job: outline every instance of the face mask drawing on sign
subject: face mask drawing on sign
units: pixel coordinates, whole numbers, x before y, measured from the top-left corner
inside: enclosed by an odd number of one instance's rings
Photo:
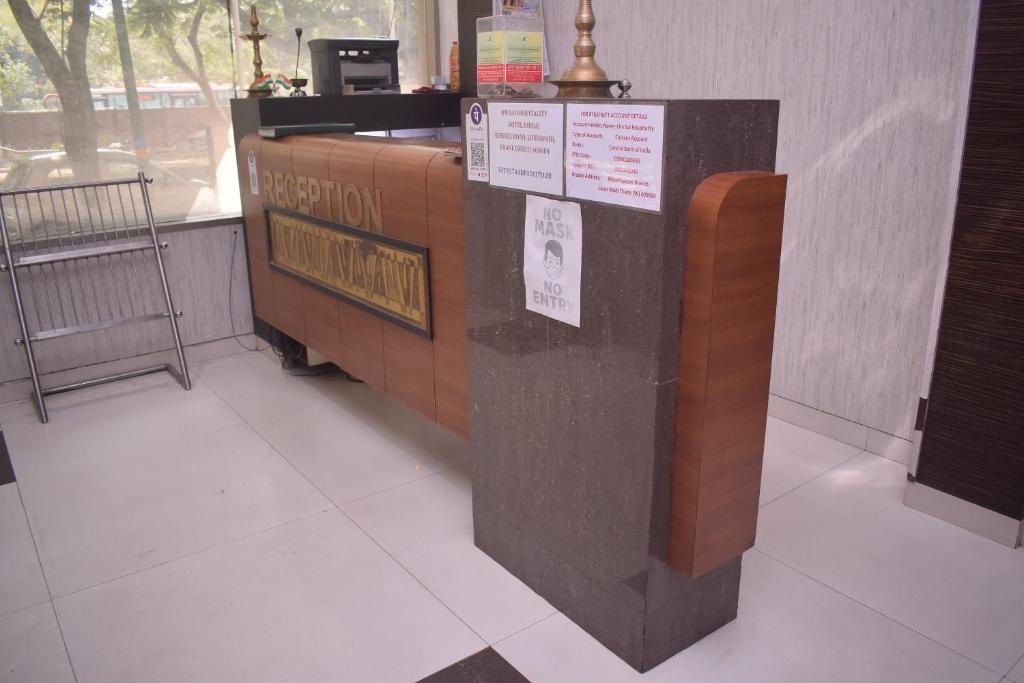
[[[563,267],[563,251],[562,246],[557,240],[548,240],[545,246],[544,267],[548,277],[553,280],[557,280],[561,276]]]

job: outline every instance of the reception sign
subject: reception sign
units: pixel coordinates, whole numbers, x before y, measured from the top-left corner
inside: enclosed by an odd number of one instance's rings
[[[331,222],[267,205],[266,210],[271,267],[312,284],[345,301],[429,338],[431,333],[428,251],[426,247],[392,238],[384,235]]]

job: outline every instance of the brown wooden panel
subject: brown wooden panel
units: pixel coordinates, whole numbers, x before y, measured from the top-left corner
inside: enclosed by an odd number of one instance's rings
[[[338,320],[338,300],[314,287],[304,284],[302,290],[302,307],[307,345],[334,361],[340,357],[340,340]],[[296,178],[328,179],[330,154],[334,145],[332,139],[316,136],[298,137],[292,148],[291,163],[293,172]],[[326,219],[331,219],[331,207],[324,201],[320,186],[311,189],[304,181],[296,192],[296,210]]]
[[[383,329],[385,381],[385,388],[387,393],[432,420],[436,419],[435,402],[433,345],[431,340],[391,324],[384,324]]]
[[[262,167],[262,151],[263,139],[254,133],[244,137],[239,145],[238,160],[241,198],[254,309],[256,316],[274,326],[275,322],[273,303],[273,291],[267,259],[266,227],[263,212],[263,194],[253,195],[250,190],[248,164],[248,155],[251,150],[256,156],[258,174]]]
[[[293,146],[302,138],[295,136],[272,141],[265,141],[261,147],[262,152],[259,167],[261,187],[264,202],[285,208],[294,208],[294,204],[288,193],[286,184],[282,182],[278,174],[287,174],[292,172],[292,154]],[[267,172],[271,173],[273,182],[267,182]]]
[[[284,207],[293,208],[294,193],[288,193],[286,184],[281,181],[282,176],[292,174],[292,155],[294,146],[300,138],[292,137],[270,142],[264,142],[261,147],[262,151],[259,168],[264,203]],[[302,299],[303,284],[293,278],[271,269],[270,278],[273,295],[273,325],[301,343],[305,343],[306,335]],[[268,172],[273,176],[274,182],[268,182],[267,177]],[[261,217],[261,223],[265,234],[265,217]]]
[[[435,420],[463,438],[469,438],[468,386],[468,355],[466,331],[466,297],[463,222],[462,181],[462,167],[454,158],[438,154],[429,164],[427,177],[429,237],[434,343]]]
[[[338,313],[339,302],[336,298],[314,287],[308,286],[303,286],[302,295],[302,302],[306,336],[306,344],[325,356],[333,362],[339,363],[342,356],[341,340]]]
[[[268,264],[269,260],[264,246],[250,246],[249,250],[250,266],[250,271],[254,310],[257,317],[272,325],[277,326],[277,318],[274,306],[273,283],[270,269]]]
[[[304,344],[306,343],[305,317],[303,307],[303,293],[304,285],[296,279],[280,272],[271,270],[271,280],[273,289],[275,326],[286,334]]]
[[[345,370],[462,435],[468,436],[467,369],[462,217],[462,175],[456,159],[444,156],[440,145],[354,138],[350,136],[304,136],[269,142],[252,139],[263,148],[259,169],[263,196],[247,200],[247,229],[252,237],[250,251],[258,315],[297,340],[321,352]],[[338,222],[374,230],[430,248],[433,325],[434,339],[424,339],[282,273],[270,270],[263,202]],[[362,201],[362,211],[347,210],[346,195],[354,202]],[[369,202],[375,202],[379,192],[380,212],[370,211]],[[348,219],[359,212],[363,220]]]
[[[669,558],[671,566],[691,576],[699,576],[734,558],[754,545],[769,387],[786,183],[786,176],[756,172],[719,174],[704,181],[693,195],[688,218],[676,423],[676,446],[673,477]]]
[[[379,390],[384,391],[386,386],[384,365],[383,322],[379,317],[343,302],[338,302],[338,324],[341,343],[337,364],[344,370]]]
[[[386,142],[374,140],[373,138],[347,136],[334,138],[330,142],[330,164],[329,179],[335,182],[346,183],[361,186],[372,187],[374,182],[374,161],[381,150],[386,146]]]
[[[292,146],[291,165],[295,177],[304,176],[308,178],[329,179],[329,158],[334,144],[330,139],[316,136],[302,136],[297,138]],[[330,207],[323,199],[323,194],[318,186],[316,193],[312,197],[308,186],[303,188],[302,198],[296,197],[294,210],[326,219],[331,219]],[[312,200],[319,197],[318,201]]]
[[[374,164],[374,184],[381,194],[383,232],[397,238],[424,245],[429,243],[427,216],[427,167],[435,156],[442,153],[438,147],[409,144],[388,144],[377,154]]]
[[[392,143],[387,145],[377,154],[374,165],[374,185],[381,193],[383,233],[419,244],[429,245],[430,239],[427,215],[427,168],[431,160],[441,152],[439,147]],[[392,325],[383,325],[385,382],[387,393],[432,419],[436,418],[433,343],[429,340]]]

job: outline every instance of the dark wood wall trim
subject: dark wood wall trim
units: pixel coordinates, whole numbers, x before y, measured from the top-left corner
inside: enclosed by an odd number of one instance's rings
[[[983,0],[981,11],[963,160],[947,280],[917,477],[919,482],[1018,520],[1024,518],[1024,0]]]

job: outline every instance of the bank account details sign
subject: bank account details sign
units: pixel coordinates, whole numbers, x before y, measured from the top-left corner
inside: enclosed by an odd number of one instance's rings
[[[523,271],[525,284],[526,309],[580,328],[580,292],[582,256],[582,227],[581,208],[578,203],[559,201],[528,195],[526,199],[526,210]]]

